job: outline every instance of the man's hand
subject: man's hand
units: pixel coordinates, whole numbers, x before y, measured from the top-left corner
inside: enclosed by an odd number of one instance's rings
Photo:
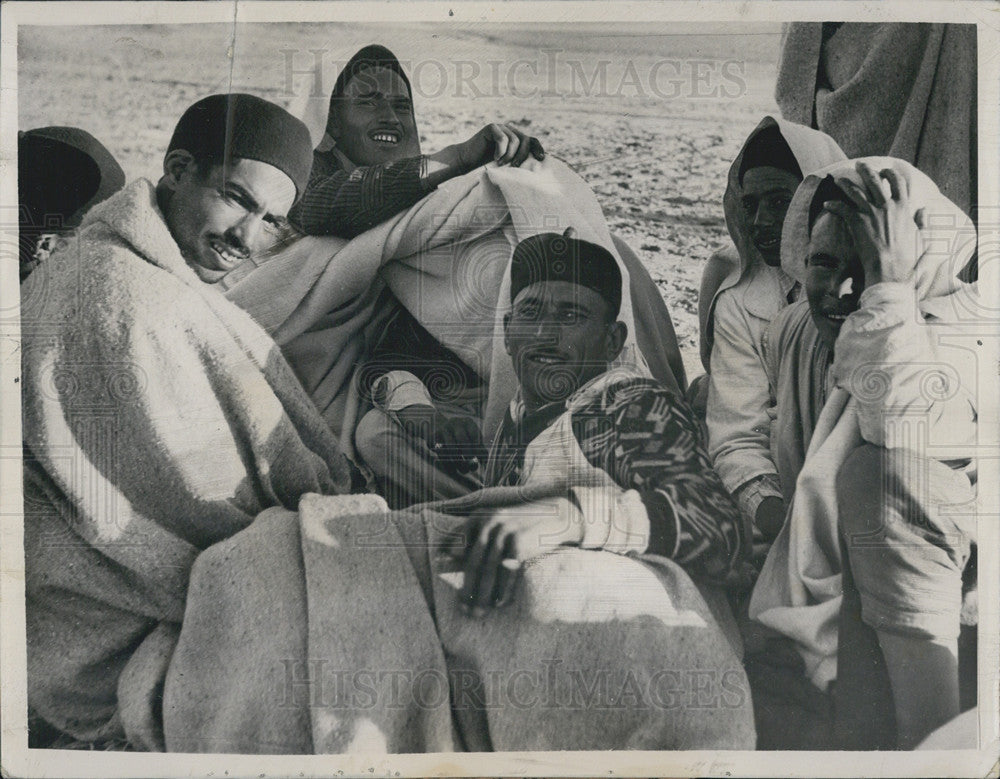
[[[475,469],[484,456],[481,432],[475,421],[467,417],[447,417],[431,405],[413,404],[396,412],[397,417],[408,435],[424,442],[438,460],[441,467],[458,473],[467,473]]]
[[[426,158],[427,166],[422,181],[429,188],[435,187],[449,179],[469,172],[494,160],[500,165],[520,166],[530,155],[539,160],[544,159],[545,153],[539,140],[522,132],[509,124],[492,123],[486,126],[465,142],[448,146]]]
[[[907,182],[895,171],[888,168],[877,172],[869,164],[858,162],[856,168],[863,182],[863,187],[846,178],[839,178],[835,181],[852,202],[854,207],[835,201],[824,204],[824,208],[844,220],[851,234],[865,274],[865,285],[869,286],[881,282],[906,282],[912,279],[916,262],[922,251],[919,229],[923,226],[923,210],[914,213],[909,200]]]
[[[502,509],[490,513],[474,514],[468,520],[461,536],[465,543],[452,548],[451,553],[463,561],[464,583],[458,598],[463,610],[474,616],[482,616],[486,609],[503,606],[510,602],[523,564],[563,544],[578,545],[583,541],[584,529],[576,514],[563,511],[551,500]]]
[[[518,168],[530,155],[539,160],[544,159],[545,153],[539,140],[522,132],[510,124],[493,123],[486,126],[466,141],[455,146],[460,164],[469,171],[494,160],[500,165],[508,164]]]

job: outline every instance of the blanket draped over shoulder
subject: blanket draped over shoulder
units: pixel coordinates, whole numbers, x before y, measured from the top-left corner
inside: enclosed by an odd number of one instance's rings
[[[786,119],[820,129],[834,138],[849,158],[884,155],[906,160],[930,176],[951,201],[970,216],[977,200],[977,143],[976,139],[977,63],[976,29],[974,24],[845,23],[835,28],[827,23],[790,23],[784,31],[776,92],[777,103]]]
[[[768,556],[750,600],[750,617],[795,640],[811,680],[822,690],[837,675],[838,615],[842,598],[842,568],[836,492],[837,474],[851,451],[865,442],[888,448],[913,448],[945,453],[942,458],[965,458],[975,439],[975,398],[968,379],[976,375],[975,356],[957,342],[957,335],[982,312],[975,287],[956,278],[976,247],[976,232],[968,218],[920,171],[902,160],[876,157],[863,159],[878,171],[890,167],[906,182],[913,212],[924,209],[924,221],[914,273],[914,290],[905,293],[915,310],[900,329],[881,325],[891,335],[882,339],[874,326],[858,332],[861,311],[851,315],[838,335],[832,364],[811,320],[806,300],[786,309],[773,321],[765,347],[769,377],[777,402],[777,418],[772,423],[771,441],[789,515]],[[804,280],[809,233],[809,209],[820,181],[828,174],[861,182],[853,161],[843,161],[808,176],[796,192],[787,215],[782,238],[782,266],[793,277]],[[834,386],[825,394],[825,383],[831,379]]]
[[[249,316],[196,276],[183,260],[157,207],[152,183],[139,180],[89,212],[78,235],[66,240],[30,275],[22,289],[23,432],[25,459],[25,531],[29,705],[33,711],[66,733],[85,741],[110,741],[130,737],[143,701],[158,688],[181,621],[191,565],[200,551],[250,525],[257,513],[276,505],[295,510],[302,493],[348,493],[352,484],[346,458],[273,342]]]
[[[180,641],[166,677],[163,706],[165,747],[177,751],[303,753],[489,750],[752,748],[755,739],[751,706],[741,663],[692,580],[672,561],[654,556],[632,557],[568,547],[557,548],[528,565],[511,604],[482,618],[467,617],[457,608],[461,574],[453,562],[435,552],[471,508],[497,508],[555,494],[550,483],[535,489],[493,488],[456,501],[394,513],[365,511],[350,498],[305,496],[297,514],[275,508],[265,513],[250,527],[208,550],[195,564]]]
[[[264,261],[235,269],[224,281],[229,299],[244,308],[275,338],[321,412],[347,446],[357,420],[359,404],[353,375],[359,361],[364,359],[368,342],[385,322],[375,305],[386,286],[429,332],[490,383],[484,434],[489,439],[517,387],[512,365],[502,346],[501,321],[507,305],[509,260],[514,244],[532,234],[575,227],[579,237],[608,247],[624,265],[626,289],[632,275],[640,281],[623,301],[621,318],[629,327],[629,338],[620,361],[638,365],[669,386],[684,382],[669,316],[645,269],[622,242],[612,239],[592,190],[563,163],[551,156],[541,163],[532,159],[520,168],[489,166],[446,182],[416,205],[350,241],[331,237],[301,236]]]

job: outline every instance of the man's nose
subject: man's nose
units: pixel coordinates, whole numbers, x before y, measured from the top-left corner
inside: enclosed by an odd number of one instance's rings
[[[533,333],[534,337],[547,340],[554,343],[558,341],[558,337],[560,330],[557,324],[551,317],[545,316],[539,316],[534,324]]]
[[[248,254],[254,250],[260,234],[263,222],[262,218],[258,215],[254,213],[248,213],[230,229],[230,234],[239,249]]]
[[[773,225],[775,220],[773,210],[764,203],[760,203],[757,208],[754,215],[753,224],[757,226]]]
[[[390,123],[401,126],[401,122],[396,112],[389,101],[383,99],[378,101],[378,108],[377,117],[380,122]]]

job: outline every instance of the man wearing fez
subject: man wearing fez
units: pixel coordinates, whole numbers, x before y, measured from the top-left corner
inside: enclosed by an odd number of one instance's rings
[[[740,551],[738,510],[710,465],[691,412],[681,396],[628,367],[608,367],[622,352],[628,326],[619,320],[623,276],[613,256],[601,246],[566,235],[547,233],[530,237],[516,246],[511,265],[511,311],[504,317],[504,341],[520,385],[489,452],[484,479],[486,486],[566,484],[567,492],[542,511],[537,503],[501,510],[482,520],[474,518],[465,553],[464,602],[474,613],[509,601],[520,564],[561,544],[635,554],[651,553],[672,559],[694,577],[719,582],[726,576]]]
[[[159,183],[139,179],[88,212],[75,243],[58,249],[28,277],[22,288],[23,408],[28,696],[31,714],[74,742],[111,746],[131,741],[140,723],[155,720],[155,694],[182,626],[190,565],[202,550],[248,526],[267,507],[296,509],[303,493],[340,494],[351,490],[352,472],[337,443],[266,332],[211,285],[260,246],[306,188],[312,150],[306,126],[276,105],[246,94],[219,94],[198,101],[181,116],[167,148]]]

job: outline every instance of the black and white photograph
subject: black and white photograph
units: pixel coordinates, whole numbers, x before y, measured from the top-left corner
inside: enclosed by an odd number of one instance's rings
[[[2,775],[7,776],[996,776],[1000,759],[1000,461],[998,407],[1000,208],[1000,3],[994,2],[364,2],[10,2],[0,7],[0,385]]]

